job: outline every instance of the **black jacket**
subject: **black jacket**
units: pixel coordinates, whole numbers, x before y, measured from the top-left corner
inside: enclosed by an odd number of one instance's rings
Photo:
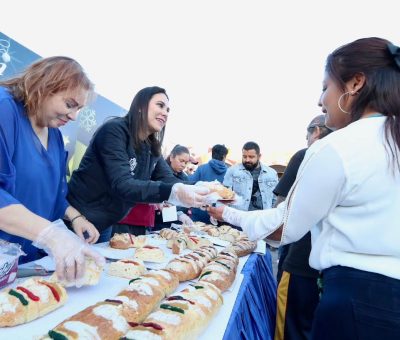
[[[134,204],[138,202],[153,203],[159,203],[168,199],[173,184],[179,182],[162,156],[154,156],[151,152],[150,144],[142,143],[140,151],[136,153],[132,145],[127,123],[124,118],[116,118],[107,122],[96,131],[83,157],[78,169],[73,172],[69,184],[69,192],[67,197],[70,204],[78,210],[101,231],[119,221],[126,215]]]

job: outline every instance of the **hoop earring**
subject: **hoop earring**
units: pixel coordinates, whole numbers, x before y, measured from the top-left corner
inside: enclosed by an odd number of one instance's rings
[[[339,97],[338,102],[338,106],[340,110],[344,113],[348,114],[352,114],[349,112],[348,112],[342,108],[341,103],[341,99],[342,101],[343,96],[348,95],[353,95],[354,93],[354,91],[349,91],[344,93]]]

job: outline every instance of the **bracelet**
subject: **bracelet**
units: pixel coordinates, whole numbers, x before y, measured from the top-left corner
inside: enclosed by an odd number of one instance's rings
[[[81,217],[82,218],[86,220],[86,217],[84,215],[80,214],[81,215],[78,215],[71,219],[70,222],[71,224],[77,219]]]

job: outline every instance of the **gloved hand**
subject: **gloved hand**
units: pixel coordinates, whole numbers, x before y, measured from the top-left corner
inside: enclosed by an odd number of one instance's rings
[[[178,215],[178,220],[183,223],[182,224],[187,226],[191,226],[193,225],[193,221],[192,220],[189,216],[182,212],[182,213]]]
[[[209,193],[209,189],[203,186],[187,185],[181,183],[177,183],[173,185],[170,196],[167,201],[172,204],[177,206],[188,207],[186,208],[193,207],[200,207],[206,204],[205,199],[206,195]]]
[[[193,185],[200,186],[208,187],[209,183],[210,182],[204,181],[198,181]]]
[[[209,194],[204,198],[204,200],[207,205],[211,205],[217,202],[223,198],[218,194],[219,193],[213,192]]]
[[[45,250],[49,255],[53,257],[56,265],[57,276],[60,281],[65,280],[72,282],[79,283],[79,279],[83,277],[85,270],[85,256],[91,257],[100,266],[104,266],[105,258],[95,251],[75,234],[66,227],[62,220],[59,219],[53,222],[42,231],[40,233],[33,243],[35,247]]]

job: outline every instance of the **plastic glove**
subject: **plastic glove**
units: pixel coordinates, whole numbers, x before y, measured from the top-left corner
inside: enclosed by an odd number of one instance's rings
[[[187,185],[181,183],[177,183],[173,185],[170,196],[167,201],[172,204],[177,206],[188,207],[186,208],[193,207],[200,207],[206,204],[205,199],[206,195],[210,192],[209,189],[203,186]]]
[[[183,223],[181,224],[188,226],[192,226],[193,224],[193,222],[191,218],[187,215],[183,213],[179,215],[178,218],[179,221]]]
[[[204,181],[197,181],[195,184],[195,186],[201,186],[208,187],[209,183],[210,182]]]
[[[95,251],[75,234],[66,227],[62,220],[59,219],[53,222],[41,232],[33,243],[35,247],[45,250],[49,255],[53,257],[56,265],[56,270],[57,276],[60,281],[65,280],[79,285],[79,279],[83,277],[85,270],[85,256],[92,257],[98,266],[104,266],[105,262],[105,258]]]
[[[218,193],[214,192],[213,192],[209,194],[204,198],[205,203],[208,205],[212,205],[214,203],[219,202],[217,201],[222,199],[222,198]]]

